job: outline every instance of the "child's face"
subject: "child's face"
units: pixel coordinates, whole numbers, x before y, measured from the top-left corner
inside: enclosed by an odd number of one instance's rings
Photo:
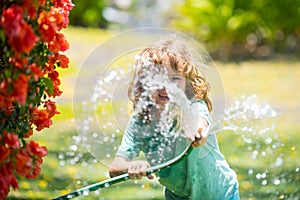
[[[175,83],[179,89],[180,88],[183,91],[185,91],[186,81],[184,77],[180,74],[174,70],[170,68],[167,68],[168,76],[168,81],[172,83]],[[165,87],[161,88],[163,89],[158,89],[153,92],[152,97],[155,101],[155,103],[159,105],[163,105],[167,103],[169,100],[169,98]]]

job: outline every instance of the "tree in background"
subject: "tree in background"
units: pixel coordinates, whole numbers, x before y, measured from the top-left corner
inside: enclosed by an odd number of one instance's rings
[[[178,30],[189,35],[203,43],[214,58],[224,59],[265,58],[270,57],[277,53],[284,54],[292,54],[297,55],[300,51],[300,21],[298,20],[300,16],[300,0],[262,0],[254,0],[250,1],[240,0],[188,0],[184,1],[180,0],[167,0],[163,1],[155,0],[142,1],[136,0],[74,0],[76,5],[70,16],[70,21],[72,25],[106,28],[115,28],[119,29],[143,27],[148,26],[155,26],[170,28]]]
[[[277,1],[269,0],[255,0],[251,1],[237,0],[203,0],[199,1],[195,0],[188,0],[182,2],[179,7],[177,4],[178,12],[173,21],[173,25],[184,32],[190,33],[199,40],[205,42],[209,51],[212,52],[214,57],[223,58],[247,58],[252,57],[256,58],[263,57],[267,57],[275,53],[299,53],[300,49],[300,0],[294,0]]]
[[[108,2],[105,0],[73,0],[73,3],[76,5],[74,9],[70,15],[70,24],[75,26],[92,27],[107,28],[108,24],[108,22],[103,16],[103,11],[106,6],[107,6]]]
[[[33,129],[40,131],[51,126],[52,122],[51,118],[58,113],[53,98],[60,96],[62,92],[59,88],[60,84],[59,74],[56,69],[60,68],[68,68],[69,59],[61,52],[68,50],[69,45],[63,34],[58,31],[67,27],[69,12],[73,6],[71,0],[5,0],[0,3],[1,8],[0,29],[0,187],[0,199],[4,199],[8,195],[10,188],[17,189],[18,185],[17,177],[21,176],[27,178],[36,178],[41,172],[40,166],[48,152],[46,146],[41,146],[36,142],[29,139],[33,133]]]

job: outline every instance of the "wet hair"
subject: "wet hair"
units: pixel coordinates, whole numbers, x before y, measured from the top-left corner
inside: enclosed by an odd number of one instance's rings
[[[205,77],[200,70],[201,66],[197,66],[193,61],[192,54],[184,44],[178,40],[173,39],[171,40],[165,40],[159,41],[155,43],[151,46],[144,49],[139,55],[136,61],[135,66],[133,77],[129,84],[128,94],[129,98],[133,103],[134,107],[139,99],[141,94],[144,90],[141,82],[135,80],[135,76],[140,74],[143,70],[143,66],[150,62],[158,66],[165,66],[170,68],[176,71],[183,76],[186,80],[186,88],[185,92],[188,98],[194,100],[203,100],[207,104],[209,111],[212,111],[212,104],[208,94],[209,92],[209,85]],[[188,86],[192,91],[191,93],[188,88]]]

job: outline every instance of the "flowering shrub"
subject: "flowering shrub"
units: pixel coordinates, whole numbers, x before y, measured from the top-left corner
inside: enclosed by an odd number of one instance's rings
[[[55,103],[53,99],[61,95],[59,74],[57,70],[59,67],[64,68],[68,67],[69,60],[62,52],[67,50],[69,45],[63,34],[59,32],[62,28],[67,28],[69,13],[73,6],[71,0],[3,0],[0,4],[1,21],[0,22],[0,199],[4,199],[8,195],[10,188],[17,189],[18,185],[17,177],[22,176],[28,178],[35,178],[40,174],[41,170],[40,166],[48,152],[46,147],[40,145],[32,140],[28,139],[33,133],[33,129],[40,131],[51,126],[52,122],[51,118],[58,113]]]

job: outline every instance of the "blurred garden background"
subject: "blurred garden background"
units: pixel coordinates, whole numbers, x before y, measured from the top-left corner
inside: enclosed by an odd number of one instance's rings
[[[49,199],[88,185],[108,178],[107,167],[103,165],[92,156],[78,139],[78,135],[74,121],[72,102],[75,81],[82,64],[92,50],[120,32],[139,27],[158,27],[172,29],[186,34],[200,42],[210,54],[218,68],[224,86],[226,97],[226,106],[231,107],[250,98],[252,105],[262,109],[266,108],[277,113],[271,116],[262,112],[263,119],[237,120],[240,126],[253,125],[252,133],[241,129],[236,132],[229,130],[222,131],[219,136],[220,147],[232,168],[237,172],[240,185],[241,199],[300,199],[300,144],[300,96],[298,92],[300,84],[300,0],[255,0],[251,1],[235,0],[186,0],[167,1],[151,0],[146,1],[132,0],[72,0],[75,5],[70,15],[70,26],[63,31],[70,44],[70,49],[66,53],[71,61],[69,69],[60,71],[63,95],[56,100],[58,108],[61,114],[55,116],[53,126],[31,136],[42,145],[47,146],[49,153],[44,160],[41,175],[35,180],[20,179],[19,185],[20,189],[13,191],[9,194],[8,199]],[[83,196],[78,199],[126,199],[130,200],[139,199],[163,199],[162,187],[156,182],[144,179],[140,181],[127,181],[92,193],[88,196]],[[265,130],[263,136],[253,132]]]

